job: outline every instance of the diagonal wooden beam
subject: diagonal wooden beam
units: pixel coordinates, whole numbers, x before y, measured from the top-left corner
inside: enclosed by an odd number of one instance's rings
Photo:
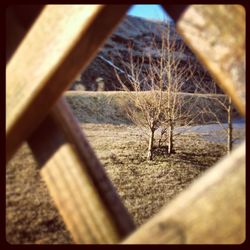
[[[188,7],[190,5],[180,4],[164,4],[162,5],[165,10],[170,17],[176,22],[180,19],[181,16]]]
[[[129,5],[48,5],[44,9],[12,57],[7,66],[6,73],[6,159],[9,160],[22,141],[26,139],[46,116],[52,106],[75,77],[90,61],[96,54],[98,49],[109,35],[113,29],[119,22],[128,9]]]
[[[229,155],[219,162],[198,179],[157,214],[126,239],[122,244],[240,244],[244,242],[245,238],[246,201],[245,164],[245,143],[243,143]]]
[[[39,5],[35,4],[37,5],[14,5],[8,6],[7,10],[6,11],[6,65],[9,60],[18,46],[21,41],[34,22],[34,20],[38,17],[42,10],[44,6],[45,5]]]
[[[62,216],[67,227],[76,243],[101,244],[118,242],[134,230],[134,225],[132,220],[118,196],[105,171],[78,125],[68,106],[62,97],[53,108],[50,113],[28,140],[30,146],[36,159],[42,168],[41,174],[47,185],[51,195],[58,209]]]
[[[184,11],[181,18],[177,23],[177,29],[186,43],[193,51],[203,64],[209,71],[220,86],[232,99],[236,107],[243,117],[245,115],[246,93],[246,80],[245,76],[246,72],[246,57],[245,53],[246,31],[246,15],[244,7],[240,5],[192,5]]]
[[[132,224],[126,227],[131,229],[119,230],[119,219],[111,220],[110,215],[115,210],[110,206],[112,199],[108,198],[107,191],[112,189],[108,183],[109,188],[103,188],[108,185],[102,184],[95,186],[95,182],[99,183],[101,179],[102,173],[98,178],[99,171],[95,172],[95,168],[96,164],[91,163],[83,157],[81,153],[83,148],[87,149],[85,144],[79,151],[75,148],[81,148],[77,143],[73,142],[71,130],[69,125],[61,126],[59,121],[63,121],[66,117],[63,116],[62,109],[67,109],[61,101],[55,106],[53,115],[49,115],[44,122],[46,126],[42,127],[39,133],[36,131],[30,139],[30,143],[41,165],[45,165],[43,175],[51,191],[62,214],[67,221],[67,225],[73,233],[76,242],[116,242],[122,232],[128,232],[133,228]],[[224,189],[229,187],[229,191],[235,187],[234,197],[237,205],[229,206],[229,210],[233,215],[230,219],[234,218],[233,226],[226,229],[216,213],[216,225],[219,226],[219,234],[211,240],[217,240],[216,243],[231,238],[227,236],[233,235],[234,242],[238,243],[244,240],[245,227],[244,223],[245,201],[245,196],[242,190],[245,186],[244,177],[244,162],[242,165],[242,153],[245,149],[241,147],[241,153],[237,151],[240,156],[241,160],[237,161],[239,170],[236,170],[235,163],[233,168],[227,160],[223,163],[229,165],[228,169],[222,174],[223,178],[214,172],[213,178],[209,179],[206,174],[202,180],[206,183],[195,187],[200,187],[204,191],[203,187],[208,187],[210,181],[210,192],[205,192],[205,202],[208,198],[207,204],[212,206],[206,206],[201,212],[211,212],[210,208],[215,209],[215,207],[211,205],[211,201],[215,201],[214,198],[219,193],[219,198]],[[153,229],[152,233],[145,233],[143,243],[145,243],[151,237],[156,235],[156,242],[183,242],[186,238],[181,229],[173,221],[167,221],[167,224],[162,223],[158,224],[156,228],[150,228],[149,223],[145,224],[139,231],[131,235],[124,243],[139,242],[142,238],[137,238],[143,230]],[[198,217],[198,223],[193,224],[201,224],[201,228],[197,226],[188,230],[189,234],[188,239],[197,240],[197,234],[193,233],[197,230],[200,236],[208,237],[207,230],[215,231],[211,225],[202,227],[204,224],[200,223],[203,217],[198,213],[197,217],[192,217],[193,213],[185,215],[184,211],[192,211],[189,207],[190,196],[185,196],[187,203],[184,205],[180,202],[181,198],[179,198],[179,203],[181,208],[172,205],[172,213],[169,208],[167,213],[171,214],[171,218],[179,218],[179,216],[174,217],[174,208],[182,214],[188,228],[192,223],[188,224],[194,218],[193,223]],[[88,220],[88,216],[93,216],[93,206],[86,206],[79,212],[79,205],[86,205],[78,202],[78,198],[85,201],[93,196],[93,203],[99,208],[104,208],[104,212],[98,215],[103,220],[100,225],[98,218]],[[53,141],[47,140],[46,146],[49,150],[40,150],[39,142],[40,144],[39,136],[44,135],[48,135],[48,131],[53,131]],[[221,205],[225,213],[225,207],[229,202],[224,202],[227,196],[223,194],[218,204]],[[99,229],[95,232],[102,223],[108,230]],[[87,188],[85,193],[78,193],[77,190],[84,190],[85,184]],[[196,197],[197,192],[191,192],[191,197]],[[68,172],[68,167],[73,167],[72,172]],[[213,186],[217,187],[219,192],[214,191]],[[161,239],[157,233],[160,227]],[[121,228],[124,228],[124,223],[120,221]],[[178,199],[171,204],[178,204]],[[168,233],[164,234],[167,227]],[[167,217],[161,214],[163,219]],[[77,137],[77,132],[73,138]],[[84,159],[82,164],[80,159]],[[81,178],[75,178],[79,175]],[[101,190],[106,190],[106,192],[102,192]],[[120,213],[114,212],[116,215]],[[82,224],[76,222],[84,222]],[[197,202],[195,204],[197,209]],[[48,123],[45,122],[49,119]],[[221,166],[219,169],[223,169]],[[105,180],[103,183],[107,183]],[[126,211],[123,213],[126,215]]]
[[[134,225],[131,218],[124,207],[98,159],[92,150],[67,105],[61,97],[44,120],[30,137],[28,142],[32,149],[37,160],[42,168],[41,173],[58,208],[72,236],[76,243],[115,243],[119,241],[134,229]],[[23,23],[23,19],[17,19],[11,11],[9,21],[13,28],[18,27],[20,38],[26,33],[26,27]],[[7,48],[10,55],[17,46],[19,41],[18,37],[12,35],[12,30],[8,30],[7,34],[9,40],[13,46]],[[29,22],[33,22],[30,18]]]

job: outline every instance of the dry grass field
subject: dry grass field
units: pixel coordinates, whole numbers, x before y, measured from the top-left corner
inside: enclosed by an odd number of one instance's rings
[[[130,124],[122,112],[118,104],[112,106],[115,98],[121,105],[124,101],[121,96],[112,95],[110,99],[106,94],[96,94],[94,99],[78,96],[71,93],[67,95],[71,106],[90,142],[104,166],[120,196],[136,224],[140,225],[157,212],[164,205],[190,184],[194,179],[201,175],[221,157],[225,154],[225,145],[206,141],[199,135],[195,133],[186,133],[178,137],[175,142],[175,153],[170,156],[166,156],[163,149],[159,149],[155,154],[154,160],[150,162],[146,160],[146,146],[144,133],[138,128]],[[71,238],[61,218],[56,209],[45,185],[39,174],[39,168],[33,158],[27,144],[23,144],[14,157],[8,164],[6,168],[6,239],[10,244],[31,243],[44,244],[73,243]],[[234,136],[244,137],[244,132],[236,130]],[[97,105],[98,99],[102,99],[102,105]]]

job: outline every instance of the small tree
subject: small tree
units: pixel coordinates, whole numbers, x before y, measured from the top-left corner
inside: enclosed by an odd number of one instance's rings
[[[115,61],[119,61],[120,65],[120,69],[114,67],[115,72],[123,90],[130,92],[129,98],[131,103],[127,108],[127,113],[130,118],[135,124],[145,128],[149,131],[147,159],[152,160],[155,134],[156,130],[161,129],[161,135],[159,143],[160,145],[164,135],[167,140],[167,151],[169,155],[173,152],[174,140],[174,129],[176,125],[190,125],[194,119],[194,115],[192,107],[196,105],[195,99],[189,98],[189,102],[179,93],[187,89],[187,83],[192,77],[198,66],[193,57],[189,57],[185,52],[186,48],[184,44],[174,29],[170,29],[170,23],[165,26],[159,25],[157,32],[161,33],[161,40],[153,33],[150,44],[144,43],[143,51],[140,55],[136,55],[131,44],[128,45],[128,54],[127,59],[117,51],[118,56]]]
[[[230,97],[226,95],[222,98],[218,96],[214,96],[209,99],[214,101],[213,105],[216,105],[225,112],[226,112],[227,116],[226,127],[218,116],[218,113],[214,111],[211,107],[207,107],[204,111],[210,114],[215,118],[214,121],[221,126],[221,128],[225,131],[227,138],[227,152],[228,154],[231,152],[233,143],[233,135],[232,116],[232,104],[231,97]]]
[[[206,122],[207,119],[211,123],[215,123],[219,125],[225,133],[227,137],[227,151],[228,155],[231,152],[233,143],[233,137],[232,114],[232,104],[231,97],[227,95],[223,94],[221,94],[222,92],[218,87],[218,86],[213,80],[209,85],[203,84],[201,85],[200,83],[196,82],[198,88],[200,93],[204,93],[208,102],[204,103],[203,103],[201,111],[207,117],[209,116],[209,120],[208,118],[203,119],[203,122]],[[224,114],[226,114],[226,117],[223,117]],[[227,124],[225,126],[224,123],[226,123]],[[225,121],[226,118],[226,122]]]

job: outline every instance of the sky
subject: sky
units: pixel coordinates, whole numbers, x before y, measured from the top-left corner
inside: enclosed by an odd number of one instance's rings
[[[149,19],[163,20],[170,17],[165,13],[165,12],[161,5],[151,4],[144,4],[140,5],[133,5],[130,9],[127,14],[130,15],[137,16]]]

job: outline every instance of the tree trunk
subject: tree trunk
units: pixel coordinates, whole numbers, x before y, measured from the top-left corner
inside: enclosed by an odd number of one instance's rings
[[[227,142],[227,153],[229,154],[231,152],[232,148],[232,129],[233,131],[232,124],[232,108],[231,97],[229,97],[228,110],[227,109],[228,113],[228,129],[227,133],[228,131]]]
[[[148,150],[147,158],[148,160],[152,160],[153,158],[153,149],[154,135],[154,130],[151,130],[149,141]]]
[[[173,151],[173,125],[172,121],[170,121],[168,133],[168,154],[171,154]]]

